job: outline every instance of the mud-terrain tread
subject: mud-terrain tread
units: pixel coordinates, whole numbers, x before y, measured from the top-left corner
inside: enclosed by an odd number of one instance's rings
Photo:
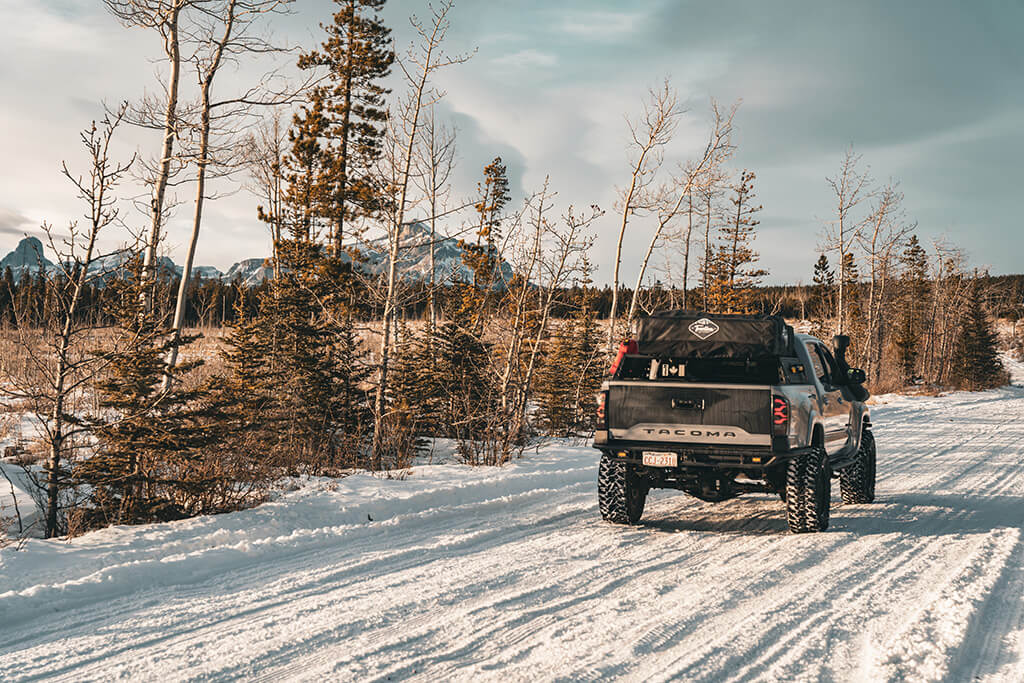
[[[603,519],[612,523],[634,525],[638,523],[642,515],[647,493],[646,489],[633,481],[629,474],[626,463],[617,460],[607,455],[603,455],[600,462],[598,481],[599,509]]]
[[[790,530],[795,533],[799,533],[803,530],[805,519],[801,496],[806,462],[804,456],[791,459],[787,465],[785,488],[786,487],[784,500],[786,504],[787,520]]]
[[[823,447],[817,445],[811,452],[793,459],[787,464],[786,491],[787,523],[792,533],[803,533],[823,531],[828,529],[830,514],[831,478],[827,455]]]
[[[843,504],[862,504],[873,503],[875,496],[875,489],[876,449],[873,435],[870,430],[864,430],[855,462],[840,472],[840,487]]]
[[[804,499],[805,517],[804,532],[826,531],[829,525],[830,518],[831,476],[827,455],[824,449],[820,447],[809,453],[805,473]]]

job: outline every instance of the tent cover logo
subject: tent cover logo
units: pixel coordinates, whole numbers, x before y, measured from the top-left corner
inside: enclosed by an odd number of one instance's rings
[[[702,340],[704,340],[718,332],[720,328],[717,324],[707,318],[701,318],[691,324],[688,329],[697,337]]]

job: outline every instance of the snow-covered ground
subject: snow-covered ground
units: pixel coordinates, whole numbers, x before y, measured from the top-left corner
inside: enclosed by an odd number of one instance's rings
[[[874,409],[880,456],[877,504],[833,507],[832,527],[822,535],[789,535],[779,500],[763,494],[711,505],[671,492],[653,492],[642,526],[625,529],[600,522],[596,507],[596,451],[556,444],[503,469],[419,465],[405,480],[361,476],[313,482],[254,510],[163,525],[107,529],[68,542],[31,540],[24,551],[0,550],[0,679],[108,679],[503,680],[597,679],[733,681],[1024,680],[1024,386],[940,397],[883,397]]]

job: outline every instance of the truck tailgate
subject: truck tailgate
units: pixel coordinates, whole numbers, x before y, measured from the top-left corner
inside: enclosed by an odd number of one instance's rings
[[[704,384],[628,381],[610,383],[607,405],[609,434],[615,439],[708,444],[767,445],[771,444],[771,388],[767,386],[728,384]]]

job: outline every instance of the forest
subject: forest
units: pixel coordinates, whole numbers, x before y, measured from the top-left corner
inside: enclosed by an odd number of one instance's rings
[[[0,273],[0,388],[7,431],[31,418],[25,437],[5,455],[22,463],[35,479],[48,538],[110,525],[146,523],[235,510],[262,502],[282,476],[342,476],[361,469],[392,476],[412,466],[430,438],[452,439],[463,463],[501,466],[546,437],[586,438],[592,428],[594,398],[614,351],[640,315],[663,308],[784,315],[799,329],[827,339],[838,332],[852,336],[851,363],[863,368],[873,391],[937,392],[950,388],[983,389],[1007,382],[998,354],[1024,346],[1016,324],[1024,310],[1024,276],[993,276],[971,263],[964,249],[931,234],[906,213],[898,181],[877,182],[867,160],[852,148],[836,150],[836,171],[813,191],[828,193],[833,210],[818,235],[807,235],[806,273],[786,274],[788,285],[769,285],[757,251],[760,204],[755,170],[733,167],[735,105],[710,102],[702,149],[684,165],[665,164],[687,115],[670,80],[657,83],[625,118],[626,139],[615,206],[566,202],[547,181],[523,197],[511,196],[508,164],[499,156],[478,171],[475,188],[454,187],[458,132],[439,112],[445,94],[436,79],[474,56],[449,51],[446,39],[455,6],[446,0],[409,19],[417,40],[399,49],[381,15],[386,0],[336,0],[336,13],[297,57],[298,81],[284,82],[273,72],[238,89],[223,86],[230,67],[271,54],[295,60],[261,30],[278,14],[295,10],[290,0],[103,0],[125,30],[147,32],[164,53],[151,94],[108,107],[81,132],[80,162],[63,165],[68,191],[78,197],[87,220],[43,227],[54,268]],[[191,275],[213,178],[241,177],[252,194],[252,224],[269,233],[271,278],[257,285]],[[191,236],[180,276],[160,270],[170,207],[168,189],[190,190]],[[598,219],[614,222],[616,245],[611,283],[597,283],[592,249]],[[126,159],[111,158],[112,143],[127,127],[157,132],[154,146]],[[119,192],[128,177],[143,177],[148,192],[141,217]],[[97,245],[113,233],[125,244],[114,262]],[[434,249],[456,239],[460,264],[455,268]],[[622,259],[626,240],[646,248],[639,265]]]

